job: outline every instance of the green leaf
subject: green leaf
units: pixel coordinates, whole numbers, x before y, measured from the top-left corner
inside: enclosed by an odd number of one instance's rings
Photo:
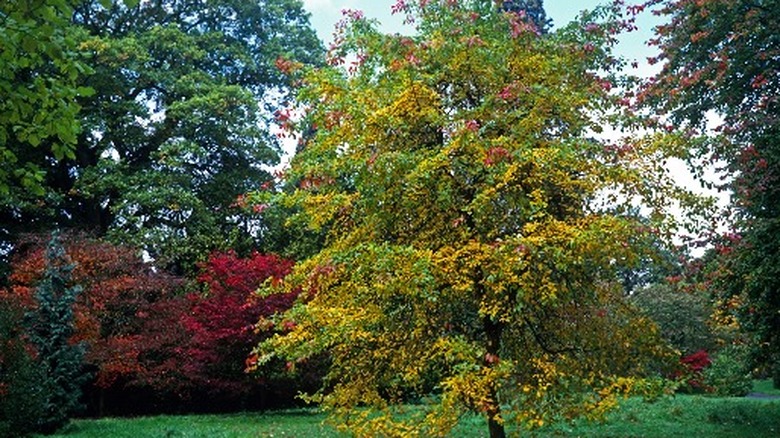
[[[67,153],[67,148],[59,144],[56,144],[52,146],[52,152],[54,155],[55,159],[59,161],[63,159]]]
[[[88,87],[81,86],[76,89],[77,94],[82,97],[89,97],[95,95],[95,89],[91,87],[86,86]]]
[[[27,137],[27,142],[33,146],[33,147],[37,147],[41,142],[41,140],[36,134],[32,134]]]
[[[32,37],[26,36],[22,39],[22,47],[25,51],[29,53],[35,53],[38,47],[38,42]]]

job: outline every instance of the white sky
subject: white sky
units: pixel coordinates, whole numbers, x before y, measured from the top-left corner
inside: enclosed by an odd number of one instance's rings
[[[396,0],[303,0],[305,9],[311,13],[311,22],[320,37],[327,45],[332,39],[333,26],[342,18],[342,10],[347,9],[362,10],[367,17],[376,19],[380,22],[382,30],[392,33],[397,32],[404,33],[403,16],[391,14],[391,7]],[[633,72],[645,76],[650,75],[656,71],[645,63],[646,58],[656,54],[655,50],[647,46],[646,41],[653,35],[653,27],[661,22],[659,18],[653,15],[647,10],[637,16],[637,23],[639,30],[623,36],[616,50],[617,54],[625,57],[630,61],[636,60],[640,63],[639,71]],[[544,5],[547,16],[553,20],[553,27],[564,25],[570,21],[583,10],[592,8],[611,0],[545,0]],[[628,4],[639,3],[639,0],[627,0]]]

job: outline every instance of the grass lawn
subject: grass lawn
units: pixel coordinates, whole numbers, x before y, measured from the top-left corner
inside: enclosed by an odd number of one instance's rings
[[[678,437],[696,438],[713,437],[755,438],[780,436],[780,399],[724,398],[682,395],[649,403],[634,398],[626,400],[620,409],[612,413],[604,423],[591,423],[583,421],[554,425],[523,436],[550,437],[648,437]],[[324,416],[315,410],[300,409],[267,413],[247,413],[228,415],[165,416],[119,419],[76,420],[54,437],[84,438],[207,437],[224,438],[275,437],[341,437],[333,427],[323,424]],[[484,420],[477,416],[464,418],[453,436],[460,437],[484,437],[487,431]],[[780,392],[759,382],[755,390],[780,396]]]
[[[681,437],[694,438],[717,437],[741,438],[780,437],[780,400],[775,400],[744,398],[721,398],[683,395],[657,401],[653,403],[646,403],[638,399],[630,399],[623,403],[621,409],[612,413],[604,424],[577,422],[572,425],[554,425],[539,436],[614,437],[645,437],[650,438]]]
[[[764,380],[754,380],[753,391],[755,392],[775,396],[780,396],[780,389],[773,388],[773,383],[771,379]]]
[[[219,415],[194,415],[91,419],[75,420],[56,434],[47,437],[90,438],[144,438],[148,437],[183,438],[205,437],[224,438],[272,437],[335,437],[339,436],[335,429],[322,423],[325,416],[312,409],[297,409],[260,413],[246,413]]]

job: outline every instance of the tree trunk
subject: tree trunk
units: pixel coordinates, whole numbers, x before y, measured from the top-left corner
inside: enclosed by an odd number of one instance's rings
[[[98,412],[98,418],[103,418],[105,414],[105,389],[101,387],[99,391]]]
[[[506,435],[503,424],[496,420],[496,416],[500,414],[500,407],[497,402],[488,411],[488,422],[489,434],[490,438],[506,438]]]
[[[503,329],[503,323],[493,321],[490,317],[486,316],[483,321],[483,325],[486,337],[486,355],[484,359],[484,366],[490,368],[494,367],[500,361],[499,354],[501,343],[501,336]],[[490,438],[505,438],[506,434],[503,424],[498,419],[501,414],[501,408],[496,386],[491,384],[490,393],[491,402],[486,412]]]

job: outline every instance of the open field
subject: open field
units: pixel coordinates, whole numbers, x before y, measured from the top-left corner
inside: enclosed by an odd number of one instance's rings
[[[538,431],[532,436],[543,437],[669,437],[673,436],[755,438],[780,436],[780,399],[766,398],[722,398],[680,395],[649,403],[636,399],[625,400],[621,409],[612,413],[604,423],[590,423],[583,421],[557,424]],[[167,416],[118,419],[76,420],[54,437],[81,438],[203,437],[228,438],[273,437],[333,437],[344,436],[325,423],[325,416],[312,408],[263,413],[246,413],[227,415]],[[452,436],[465,437],[480,437],[486,435],[486,426],[480,417],[467,417]],[[757,382],[755,389],[764,393],[777,396],[780,392],[771,388],[771,383]]]

